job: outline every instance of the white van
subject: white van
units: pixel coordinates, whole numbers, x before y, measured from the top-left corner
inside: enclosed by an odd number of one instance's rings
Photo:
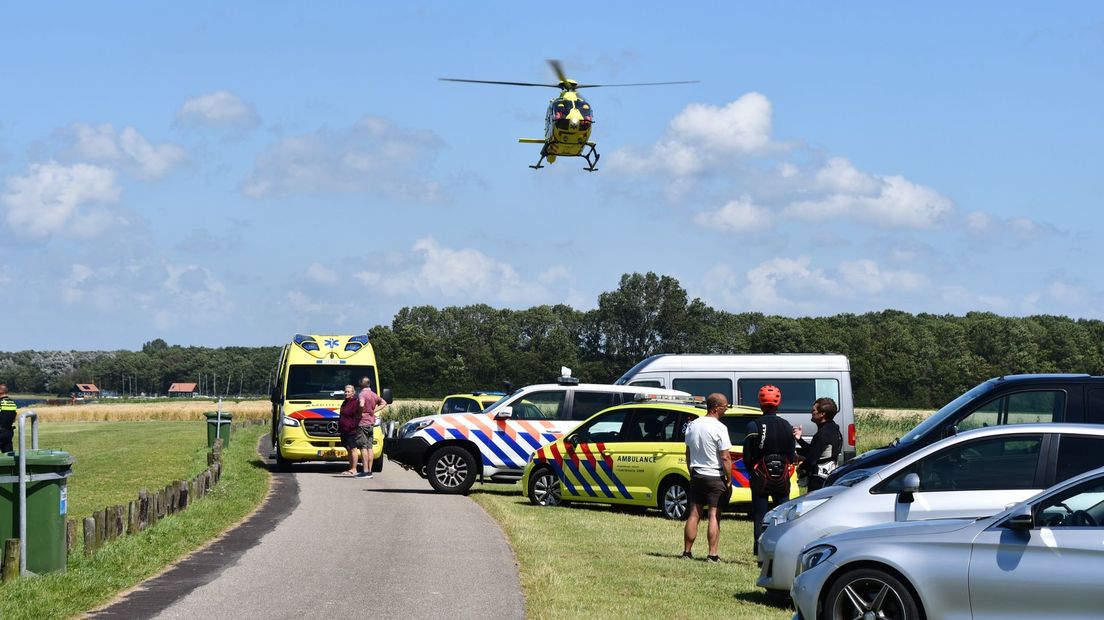
[[[667,388],[684,391],[696,396],[704,396],[716,392],[725,394],[730,403],[758,407],[758,390],[765,384],[775,385],[781,390],[783,398],[778,412],[794,426],[801,426],[807,440],[817,431],[810,418],[811,404],[819,397],[832,397],[840,408],[835,420],[844,436],[841,459],[845,462],[856,455],[856,434],[849,362],[846,356],[837,354],[662,354],[649,357],[637,364],[617,380],[618,385]]]

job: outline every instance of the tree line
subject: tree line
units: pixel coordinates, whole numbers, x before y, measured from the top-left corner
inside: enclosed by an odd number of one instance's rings
[[[1104,322],[1056,316],[1005,317],[986,312],[971,312],[963,316],[908,313],[894,310],[829,316],[792,318],[755,312],[735,313],[713,309],[699,299],[691,299],[675,278],[653,274],[624,274],[615,290],[602,293],[594,310],[581,311],[565,305],[537,306],[522,310],[497,309],[484,304],[440,308],[424,306],[402,308],[389,326],[379,325],[368,331],[380,364],[381,384],[392,387],[397,397],[438,397],[453,392],[500,389],[506,380],[518,386],[554,380],[561,366],[571,367],[583,382],[612,382],[641,359],[656,353],[842,353],[850,358],[855,401],[860,406],[931,408],[941,406],[981,380],[1005,374],[1051,372],[1104,373]],[[0,377],[13,391],[67,393],[73,383],[96,380],[102,389],[164,393],[171,382],[206,382],[205,394],[265,394],[270,388],[280,347],[180,347],[159,339],[146,343],[141,351],[0,353]]]

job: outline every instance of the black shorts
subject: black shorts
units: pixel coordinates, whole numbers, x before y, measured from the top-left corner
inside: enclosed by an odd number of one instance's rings
[[[341,434],[341,444],[348,452],[358,448],[365,447],[361,445],[362,439],[359,430],[349,434]]]
[[[690,493],[689,499],[692,503],[707,507],[721,507],[728,503],[730,495],[730,490],[721,477],[701,476],[691,472]]]

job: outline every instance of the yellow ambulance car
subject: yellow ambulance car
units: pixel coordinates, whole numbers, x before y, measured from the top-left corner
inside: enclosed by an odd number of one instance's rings
[[[533,505],[552,506],[574,502],[590,502],[658,508],[667,518],[685,519],[689,502],[689,474],[685,460],[684,428],[691,420],[706,413],[704,409],[688,403],[652,401],[621,405],[601,411],[558,440],[535,451],[528,462],[521,482]],[[749,510],[751,499],[747,471],[742,458],[742,446],[748,423],[762,414],[757,408],[738,406],[730,408],[720,421],[728,428],[732,446],[733,468],[732,475],[733,487],[728,509]],[[800,494],[795,474],[791,481],[791,498]]]
[[[379,390],[379,376],[373,348],[366,335],[297,335],[283,348],[277,370],[277,381],[272,393],[272,437],[277,469],[287,471],[292,464],[310,461],[347,461],[348,453],[341,445],[338,429],[338,417],[346,385],[354,385],[359,392],[361,378],[368,377],[371,388],[387,402],[391,401],[391,389]],[[373,471],[382,471],[383,435],[378,418],[374,430]]]

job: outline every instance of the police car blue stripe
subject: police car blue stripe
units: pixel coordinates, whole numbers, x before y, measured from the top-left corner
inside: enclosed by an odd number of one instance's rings
[[[518,435],[522,437],[535,449],[540,448],[542,444],[541,444],[537,438],[532,435],[528,433],[518,433]]]
[[[597,497],[597,494],[593,490],[590,485],[574,463],[574,462],[565,459],[564,465],[573,472],[586,493],[592,497]]]
[[[435,429],[431,428],[427,428],[426,433],[436,441],[441,441],[445,438]]]
[[[564,484],[571,495],[579,495],[575,487],[568,478],[560,465],[553,460],[549,459],[548,463],[553,469],[557,476]]]
[[[447,429],[454,438],[461,439],[467,439],[463,433],[458,429],[452,428]]]
[[[542,435],[546,442],[552,442],[556,440],[558,436],[552,433],[543,433],[543,435]]]
[[[523,459],[523,462],[527,461],[533,450],[528,450],[519,445],[504,431],[499,430],[494,432],[494,435],[509,447]]]
[[[494,453],[500,460],[502,465],[519,470],[522,467],[517,464],[503,451],[482,431],[472,429],[471,436],[479,440],[477,442],[481,446],[481,452],[483,447]],[[491,465],[497,465],[492,459]]]
[[[615,498],[614,494],[609,489],[602,478],[598,473],[597,468],[589,461],[582,461],[585,469],[589,471],[603,493],[609,498]]]
[[[601,461],[601,465],[603,469],[608,475],[624,498],[629,499],[634,499],[631,495],[623,485],[623,484],[614,473],[612,467],[604,461]]]

